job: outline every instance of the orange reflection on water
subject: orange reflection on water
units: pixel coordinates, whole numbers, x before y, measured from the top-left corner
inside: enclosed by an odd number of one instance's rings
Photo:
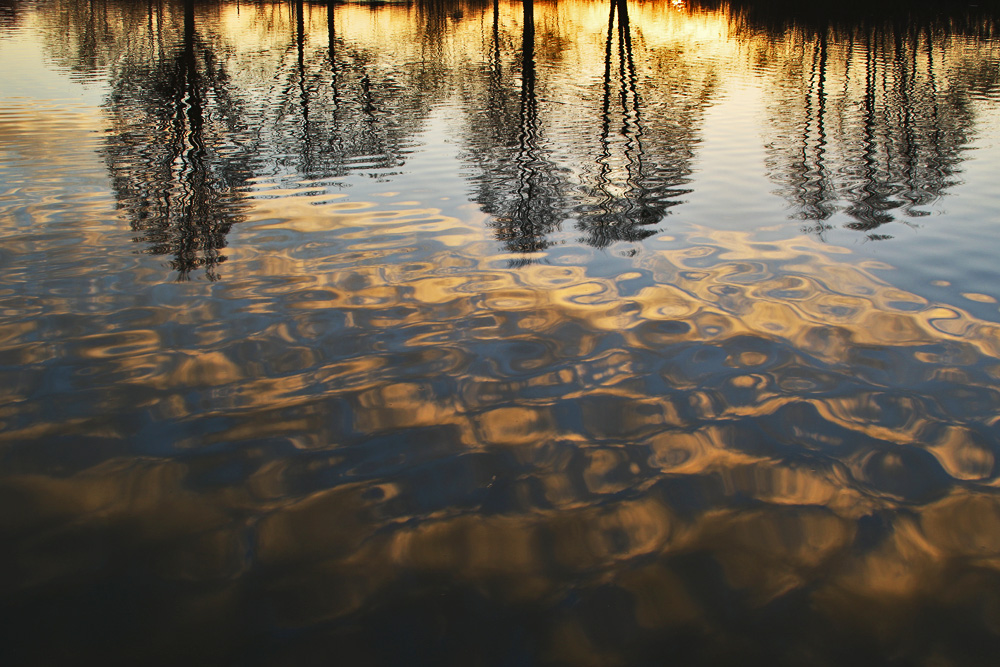
[[[922,55],[910,86],[945,123],[938,171],[910,187],[912,207],[879,208],[867,181],[896,182],[893,124],[872,125],[870,175],[836,169],[857,159],[852,110],[867,91],[849,76],[859,35],[770,30],[737,11],[640,2],[623,8],[588,2],[458,6],[446,14],[423,4],[378,8],[297,3],[184,6],[99,2],[91,12],[57,13],[73,33],[53,56],[66,61],[96,23],[128,27],[135,35],[111,30],[88,66],[112,68],[102,157],[116,197],[89,184],[71,215],[46,194],[0,220],[9,236],[0,339],[4,462],[0,528],[19,545],[3,558],[3,587],[38,607],[106,583],[130,602],[151,590],[152,606],[220,652],[248,640],[239,620],[303,651],[328,639],[357,663],[378,662],[380,646],[363,632],[413,618],[453,629],[475,604],[521,620],[538,655],[555,662],[635,664],[674,641],[694,663],[721,662],[759,644],[790,646],[788,655],[821,664],[831,645],[878,646],[881,655],[917,655],[912,632],[949,615],[992,637],[1000,632],[996,438],[1000,329],[973,307],[994,305],[994,296],[962,287],[957,305],[896,285],[893,266],[821,239],[841,213],[856,222],[875,211],[917,212],[948,190],[969,125],[968,78],[957,77],[954,97],[936,94],[942,68],[968,68],[967,34],[952,53],[943,33],[907,43]],[[798,217],[818,223],[803,234],[715,227],[683,208],[694,191],[705,115],[731,79],[780,109],[767,150],[768,173]],[[0,125],[0,140],[58,174],[94,171],[86,159],[32,152],[31,133],[49,150],[93,120],[42,117]],[[802,65],[807,51],[827,81],[845,83],[821,129],[816,103],[834,99]],[[421,142],[457,118],[445,168]],[[441,193],[435,179],[459,171],[466,190]],[[118,220],[123,249],[107,241],[107,220]],[[884,107],[897,89],[880,83],[871,92]],[[67,242],[60,215],[86,228]],[[30,270],[35,255],[49,260],[49,271]],[[780,203],[760,223],[784,219]],[[23,219],[46,232],[29,238]],[[884,62],[884,43],[866,64]]]

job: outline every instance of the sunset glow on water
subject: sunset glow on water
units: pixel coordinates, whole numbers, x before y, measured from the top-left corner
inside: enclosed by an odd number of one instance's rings
[[[993,665],[1000,645],[1000,187],[1000,16],[990,6],[783,12],[760,4],[588,1],[362,3],[9,0],[0,3],[0,611],[5,664],[150,663],[297,665]]]

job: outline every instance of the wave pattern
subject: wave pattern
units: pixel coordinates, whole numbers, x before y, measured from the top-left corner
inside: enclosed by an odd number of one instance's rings
[[[36,614],[52,595],[119,580],[113,557],[136,553],[138,585],[123,595],[147,595],[192,623],[191,632],[217,650],[228,650],[193,629],[234,622],[249,656],[262,644],[276,660],[316,658],[337,645],[359,660],[402,658],[392,651],[417,649],[442,659],[460,648],[452,638],[500,614],[497,642],[571,662],[585,661],[583,651],[631,662],[676,644],[691,661],[723,661],[749,648],[780,661],[878,650],[916,655],[929,647],[912,629],[947,612],[972,623],[965,631],[992,637],[995,630],[976,610],[995,577],[996,500],[998,326],[903,293],[803,239],[763,245],[744,234],[698,231],[678,250],[645,255],[634,271],[611,278],[589,275],[585,268],[533,265],[511,269],[502,255],[477,255],[435,242],[436,233],[472,234],[457,218],[412,211],[408,222],[378,226],[384,212],[337,213],[333,203],[327,214],[338,224],[317,254],[310,233],[282,234],[272,223],[248,221],[254,240],[232,258],[232,272],[249,276],[175,302],[126,308],[81,319],[79,336],[60,344],[52,315],[37,314],[33,330],[7,330],[6,354],[20,354],[15,416],[6,419],[4,494],[21,511],[4,519],[7,531],[32,536],[4,567],[22,575],[6,587]],[[381,626],[439,633],[441,644],[398,638],[381,647],[372,644]],[[761,614],[774,641],[798,638],[780,651],[744,624]],[[601,630],[613,615],[633,638],[625,649],[619,635]],[[63,344],[61,364],[30,352]],[[955,569],[962,572],[965,594],[952,588]],[[53,390],[17,395],[18,386]]]
[[[988,665],[1000,643],[1000,321],[982,267],[961,271],[941,300],[898,279],[897,266],[780,226],[792,206],[809,221],[867,188],[836,151],[849,156],[855,91],[847,77],[799,68],[819,52],[806,27],[773,34],[736,10],[637,4],[492,5],[306,8],[301,4],[89,3],[52,2],[18,12],[19,29],[50,36],[67,21],[77,32],[50,47],[53,59],[107,78],[104,106],[77,113],[2,100],[0,125],[4,181],[0,194],[0,529],[0,624],[12,663],[125,662],[287,664],[811,664]],[[763,178],[783,185],[756,229],[729,230],[681,199],[697,196],[700,129],[724,93],[729,56],[743,67],[729,77],[769,75],[781,84],[759,92],[766,106],[791,109],[762,125],[781,139],[767,146]],[[938,158],[911,151],[935,193],[893,190],[899,210],[913,212],[950,188],[979,111],[960,75],[953,90],[924,72],[898,89],[887,85],[860,96],[878,110],[882,181],[895,180],[901,141],[926,146],[927,115],[896,131],[889,114],[908,90],[940,119]],[[969,69],[968,34],[915,36],[914,51]],[[814,101],[842,109],[843,131],[795,147],[781,143],[798,127],[818,128]],[[830,33],[826,56],[850,53],[875,33]],[[575,86],[595,116],[556,112]],[[565,27],[597,26],[574,47]],[[110,28],[117,20],[145,38],[130,40]],[[666,232],[661,220],[675,209],[688,212]],[[820,79],[842,85],[843,95],[817,91]],[[652,62],[674,77],[654,81]],[[985,64],[997,45],[983,36]]]

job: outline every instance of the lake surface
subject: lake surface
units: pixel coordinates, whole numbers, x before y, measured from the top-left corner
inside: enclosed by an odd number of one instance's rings
[[[994,6],[826,5],[798,14],[770,3],[421,1],[399,4],[81,0],[0,1],[0,661],[4,664],[476,665],[995,665],[1000,651],[1000,17]]]

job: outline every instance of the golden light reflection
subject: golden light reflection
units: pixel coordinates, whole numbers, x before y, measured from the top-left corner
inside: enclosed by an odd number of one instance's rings
[[[155,166],[161,134],[132,155],[125,141],[103,154],[123,204],[116,212],[108,201],[77,211],[87,225],[128,216],[142,243],[108,251],[125,269],[113,276],[96,231],[75,259],[60,236],[5,244],[3,258],[14,258],[0,326],[0,440],[9,468],[0,480],[0,531],[18,538],[18,551],[5,557],[4,591],[69,590],[89,577],[107,582],[125,559],[137,581],[155,580],[168,609],[207,627],[248,607],[281,637],[349,633],[413,605],[432,616],[443,590],[525,613],[539,654],[568,662],[640,663],[596,628],[613,614],[638,637],[745,638],[733,618],[800,609],[794,648],[807,658],[842,635],[890,648],[925,613],[955,610],[1000,635],[1000,507],[995,498],[1000,327],[975,308],[996,298],[963,287],[951,303],[893,284],[893,267],[810,235],[728,231],[692,219],[615,236],[620,211],[594,207],[649,193],[637,184],[652,168],[670,194],[631,214],[663,216],[689,193],[699,122],[727,75],[749,81],[769,72],[794,89],[806,31],[774,34],[728,8],[706,11],[678,2],[628,6],[638,64],[621,59],[624,131],[600,140],[609,115],[576,119],[567,99],[601,103],[611,41],[606,3],[552,2],[533,6],[538,108],[523,108],[525,7],[500,4],[494,40],[492,6],[469,3],[443,16],[422,5],[221,4],[199,9],[200,34],[171,76],[219,65],[206,116],[262,121],[262,152],[250,159],[227,133],[194,137],[193,98],[149,110],[140,118],[187,121],[182,138],[220,162],[189,160],[198,150],[180,151],[166,171],[191,177],[161,191],[128,180],[136,165]],[[411,188],[402,174],[435,107],[461,110],[460,159],[472,184],[462,205],[447,204],[425,180]],[[498,105],[534,119],[520,136],[531,185],[552,196],[544,210],[513,206],[504,161],[492,172],[481,155],[511,153],[510,136],[477,136],[476,104],[492,80]],[[187,216],[144,227],[162,202],[189,202],[185,183],[230,185],[231,200],[205,199],[202,219],[235,223],[214,236],[185,235]],[[197,269],[207,260],[186,246],[226,250],[224,279],[163,284],[161,266],[132,249],[175,244],[180,252],[150,252]],[[43,113],[0,124],[0,140],[55,169],[24,137],[39,131],[47,151],[86,119],[59,124]],[[159,29],[183,22],[184,14],[165,11],[144,25],[133,5],[96,4],[143,33],[122,52],[146,53]],[[632,163],[638,141],[659,133],[683,148],[676,165]],[[121,138],[135,130],[126,91],[118,87],[107,103]],[[50,250],[53,276],[27,290],[24,258]],[[569,210],[574,214],[534,238],[521,223]],[[313,138],[355,142],[326,164]],[[313,137],[305,133],[307,109],[335,123]],[[23,215],[50,231],[52,211],[28,207]],[[240,97],[240,91],[260,91],[273,118]],[[601,177],[603,197],[571,198]],[[333,74],[344,74],[354,97],[334,87]],[[642,95],[630,95],[629,79],[643,82]],[[637,129],[639,116],[662,123]]]

